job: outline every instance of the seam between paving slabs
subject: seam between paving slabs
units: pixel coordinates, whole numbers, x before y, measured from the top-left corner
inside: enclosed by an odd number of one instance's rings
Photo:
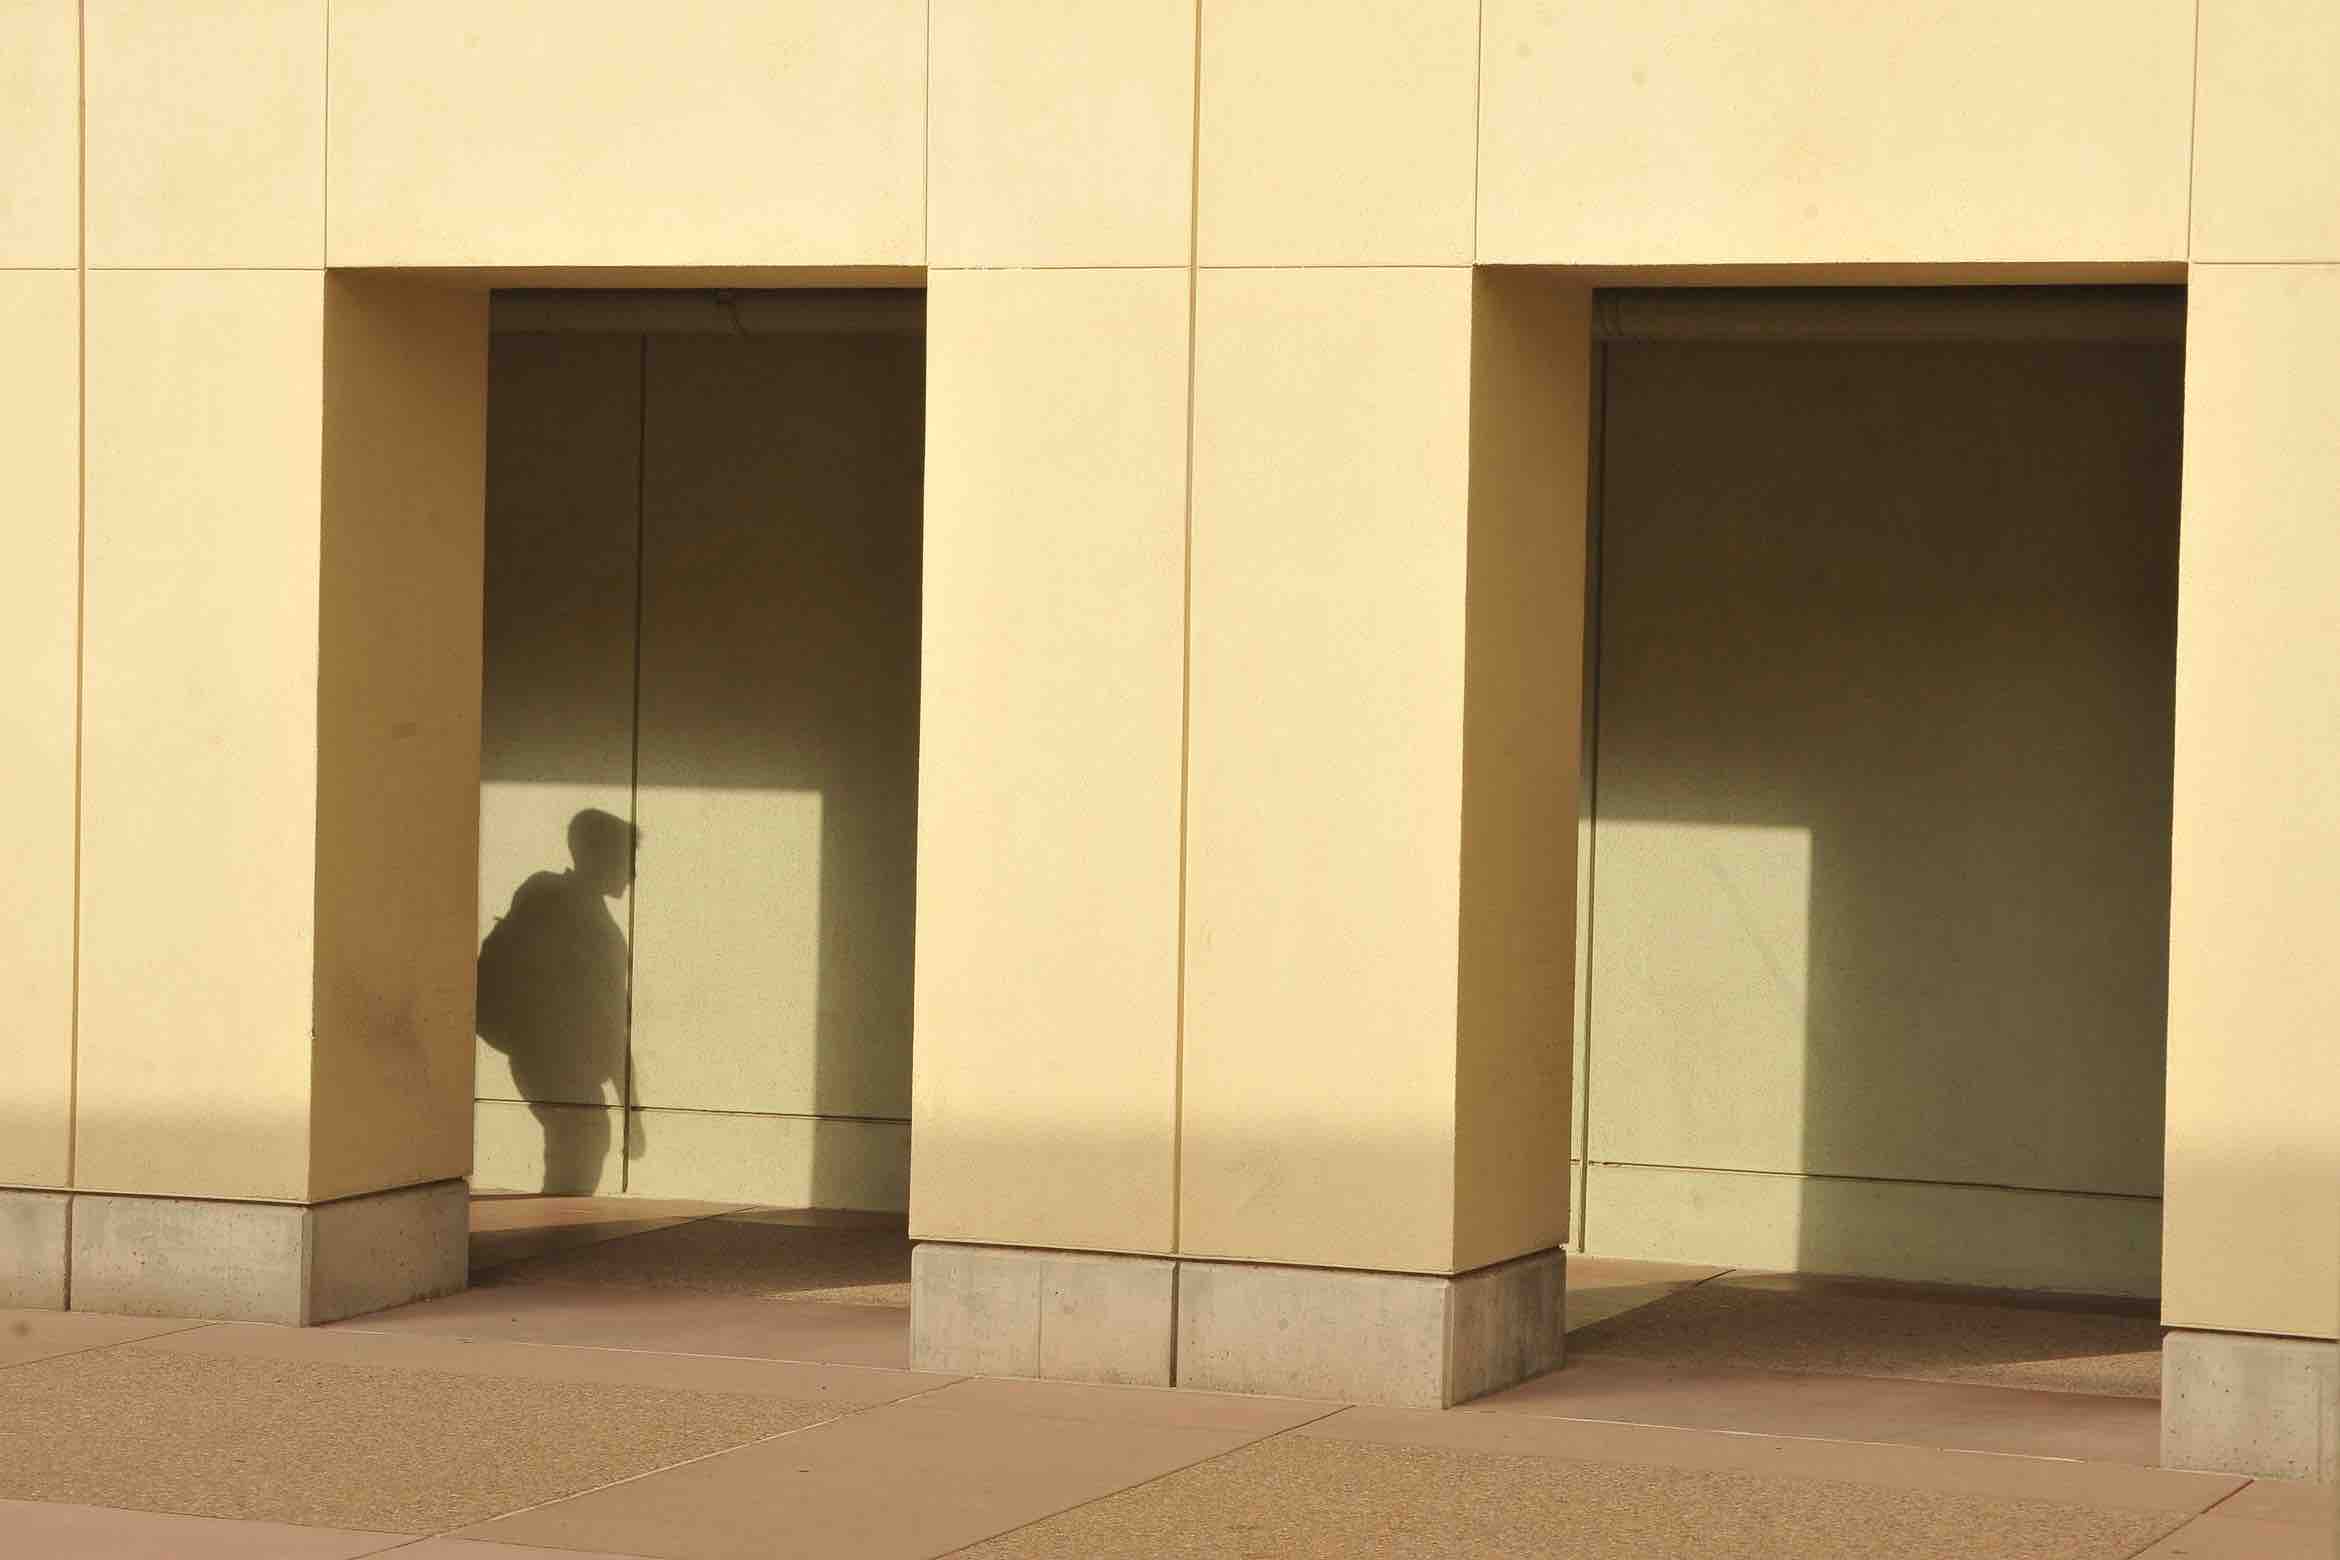
[[[956,1378],[888,1402],[859,1405],[819,1421],[725,1447],[505,1511],[471,1519],[452,1527],[410,1536],[406,1542],[375,1553],[388,1554],[489,1523],[498,1522],[744,1450],[829,1426],[875,1409],[896,1406],[916,1400],[967,1378]]]
[[[222,1324],[212,1321],[195,1320],[179,1326],[133,1338],[123,1338],[93,1343],[18,1360],[0,1362],[0,1370],[15,1368],[150,1342],[158,1338],[215,1327]],[[91,1314],[59,1311],[56,1315]]]
[[[1107,1500],[1114,1499],[1275,1439],[1288,1436],[1301,1429],[1346,1412],[1355,1405],[1337,1404],[1310,1418],[1245,1440],[1220,1452],[1209,1454],[1132,1483],[982,1536],[935,1559],[942,1560],[969,1553],[973,1549]]]

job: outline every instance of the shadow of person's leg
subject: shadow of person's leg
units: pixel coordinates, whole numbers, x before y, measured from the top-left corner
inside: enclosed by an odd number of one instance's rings
[[[608,1157],[610,1130],[607,1111],[588,1107],[533,1103],[530,1107],[544,1134],[544,1168],[542,1189],[546,1194],[580,1195],[616,1189],[600,1185]]]

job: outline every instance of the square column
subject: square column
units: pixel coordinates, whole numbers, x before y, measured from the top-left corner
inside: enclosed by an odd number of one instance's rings
[[[2340,1180],[2340,1072],[2333,1067],[2333,1014],[2340,1011],[2333,882],[2340,873],[2340,696],[2340,614],[2329,582],[2340,567],[2340,455],[2331,416],[2340,381],[2340,162],[2298,148],[2331,145],[2340,117],[2326,62],[2340,46],[2340,13],[2309,0],[2215,1],[2200,7],[2189,282],[2175,724],[2163,1290],[2163,1462],[2177,1466],[2331,1481],[2340,1440],[2340,1219],[2333,1213]]]
[[[910,1221],[922,1253],[914,1273],[917,1352],[975,1371],[1037,1358],[1033,1319],[1045,1260],[1010,1261],[991,1282],[950,1255],[987,1246],[1160,1256],[1175,1250],[1181,792],[1191,296],[1194,7],[1190,0],[1070,8],[1053,0],[981,0],[936,10],[933,30],[926,452]],[[1140,1356],[1168,1360],[1168,1313],[1159,1312]]]
[[[1560,1241],[1566,1236],[1569,1072],[1589,381],[1588,295],[1543,278],[1450,268],[1205,271],[1199,296],[1180,1252],[1198,1270],[1181,1288],[1181,1380],[1386,1402],[1450,1404],[1558,1363]],[[1273,1328],[1237,1321],[1263,1306]]]
[[[1177,436],[1178,381],[1143,370],[1180,341],[1175,289],[1149,308],[1147,272],[941,275],[935,286],[927,603],[929,688],[923,786],[913,1353],[919,1368],[1211,1387],[1438,1407],[1557,1365],[1567,1196],[1569,1055],[1589,373],[1588,295],[1539,277],[1487,277],[1459,268],[1206,270],[1195,274],[1190,557],[1183,623],[1175,615],[1180,549],[1140,494],[1171,498],[1176,475],[1142,456]],[[1093,478],[1061,494],[1013,450],[1032,442],[1094,458]],[[1187,669],[1183,814],[1177,812],[1176,686],[1146,675],[1182,631]],[[953,319],[976,306],[1024,319],[1013,331]],[[1108,816],[1125,820],[1093,847],[1064,848]],[[1077,721],[1092,678],[1120,690]],[[988,654],[995,673],[965,688],[965,668]],[[1100,377],[1100,341],[1131,355]]]
[[[2340,748],[2340,618],[2328,583],[2340,566],[2340,457],[2331,434],[2331,407],[2340,379],[2340,265],[2194,265],[2190,278],[2176,697],[2163,1309],[2166,1327],[2163,1454],[2169,1465],[2293,1478],[2331,1478],[2339,1304],[2340,1073],[2332,1065],[2332,1015],[2340,1009],[2340,976],[2324,951],[2336,931],[2331,886],[2340,868],[2340,789],[2331,755]]]
[[[81,953],[70,1255],[64,1290],[75,1307],[311,1323],[462,1287],[465,1271],[462,1177],[468,1172],[486,322],[484,295],[300,271],[123,270],[90,276],[83,707]]]

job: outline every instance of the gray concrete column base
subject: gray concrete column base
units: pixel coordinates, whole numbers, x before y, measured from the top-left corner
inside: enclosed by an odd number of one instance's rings
[[[65,1308],[70,1192],[0,1188],[0,1308],[56,1310]]]
[[[1564,1254],[1555,1248],[1451,1277],[1242,1263],[1180,1261],[1178,1308],[1178,1382],[1182,1386],[1403,1407],[1443,1408],[1504,1388],[1560,1365],[1564,1324]]]
[[[912,1366],[927,1371],[1207,1389],[1410,1407],[1448,1407],[1557,1367],[1562,1348],[1564,1255],[1555,1248],[1460,1275],[1441,1276],[923,1242],[912,1253]]]
[[[2164,1338],[2161,1446],[2164,1467],[2332,1482],[2340,1446],[2340,1345],[2325,1340],[2192,1330],[2170,1330]]]
[[[1129,1385],[1170,1386],[1173,1382],[1173,1314],[1176,1262],[1166,1258],[923,1242],[912,1253],[912,1369],[960,1375],[998,1375]]]
[[[315,1325],[463,1289],[468,1277],[468,1187],[462,1180],[450,1180],[316,1204],[239,1202],[95,1193],[72,1193],[69,1275],[71,1309],[125,1314]]]

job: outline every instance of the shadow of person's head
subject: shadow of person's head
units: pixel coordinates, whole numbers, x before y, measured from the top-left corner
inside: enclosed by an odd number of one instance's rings
[[[575,878],[602,896],[614,899],[624,896],[632,879],[639,834],[627,821],[595,808],[577,812],[568,825],[567,842]]]

